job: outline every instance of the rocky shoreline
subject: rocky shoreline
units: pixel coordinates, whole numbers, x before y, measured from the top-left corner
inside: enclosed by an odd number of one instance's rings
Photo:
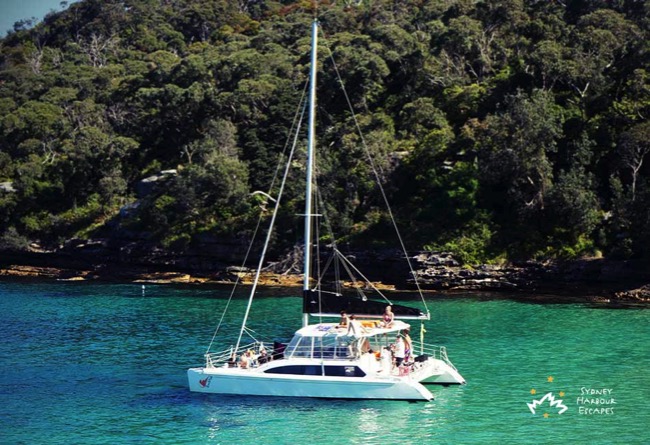
[[[588,302],[609,307],[644,307],[650,305],[650,268],[647,264],[599,259],[586,259],[560,263],[548,263],[530,262],[509,264],[504,266],[486,265],[471,267],[462,266],[448,253],[420,252],[410,257],[420,288],[427,293],[463,294],[480,292],[493,294],[495,298],[508,298],[550,302]],[[48,279],[64,281],[100,281],[169,284],[228,284],[238,279],[244,284],[250,284],[254,275],[251,271],[227,264],[234,258],[223,259],[212,257],[157,255],[139,256],[116,259],[110,255],[89,255],[81,249],[76,251],[4,253],[0,262],[0,279]],[[404,291],[416,288],[414,280],[400,253],[392,251],[350,253],[365,270],[375,270],[368,277],[375,286],[387,291]],[[281,270],[287,263],[278,262],[261,276],[261,285],[283,287],[302,286],[302,275],[291,270]]]

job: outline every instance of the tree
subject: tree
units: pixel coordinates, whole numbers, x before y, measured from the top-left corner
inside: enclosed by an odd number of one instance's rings
[[[650,111],[650,84],[647,70],[649,6],[637,1],[489,1],[456,0],[440,2],[367,0],[319,3],[322,42],[333,51],[338,75],[326,50],[319,52],[318,138],[320,151],[319,190],[334,203],[327,212],[361,239],[371,232],[382,237],[388,216],[379,209],[380,194],[371,182],[372,172],[365,160],[367,147],[387,193],[398,203],[395,214],[407,224],[411,245],[452,247],[469,261],[506,251],[511,256],[580,254],[596,248],[626,256],[647,254],[649,200],[646,121]],[[313,1],[87,0],[71,4],[67,10],[48,14],[41,23],[22,24],[0,41],[0,179],[17,190],[0,196],[0,234],[14,226],[17,234],[57,243],[67,236],[87,236],[121,205],[135,198],[138,181],[164,170],[173,170],[150,196],[139,196],[131,228],[166,245],[190,246],[202,230],[222,234],[250,227],[247,190],[267,190],[287,141],[308,74],[309,26],[315,12]],[[283,239],[294,241],[293,220],[302,210],[300,186],[289,185]],[[346,99],[337,93],[344,84],[358,121],[353,121]],[[361,126],[365,148],[355,126]]]
[[[631,172],[631,201],[634,202],[636,197],[637,184],[641,170],[646,156],[650,151],[650,122],[647,121],[636,125],[624,133],[621,137],[620,149],[621,163]]]
[[[502,112],[487,117],[485,122],[486,130],[480,141],[482,160],[480,170],[487,183],[499,183],[506,186],[508,195],[519,212],[525,212],[544,209],[546,196],[553,184],[553,174],[551,155],[557,150],[557,140],[562,134],[560,125],[562,118],[559,108],[555,105],[551,94],[541,90],[536,90],[529,96],[521,92],[508,97]]]
[[[502,229],[501,237],[507,233],[507,239],[501,238],[501,242],[513,251],[529,255],[546,246],[545,235],[552,231],[553,225],[547,208],[554,184],[553,157],[557,149],[557,141],[562,135],[560,110],[554,103],[552,94],[547,91],[535,90],[530,96],[521,92],[507,97],[502,109],[498,113],[487,116],[484,122],[475,128],[478,151],[481,202],[494,217],[495,221]]]

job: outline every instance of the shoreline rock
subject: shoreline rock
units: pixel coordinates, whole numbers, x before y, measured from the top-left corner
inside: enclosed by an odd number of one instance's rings
[[[524,299],[538,301],[580,301],[602,306],[650,306],[650,268],[647,264],[599,259],[589,259],[551,263],[530,262],[509,264],[504,266],[484,265],[473,267],[462,266],[447,252],[420,252],[410,257],[421,289],[428,293],[460,294],[470,292],[492,293],[496,298]],[[225,264],[220,258],[203,256],[198,258],[182,256],[179,266],[179,257],[167,252],[160,256],[150,252],[147,257],[116,259],[90,243],[73,252],[26,252],[3,254],[0,263],[0,279],[52,279],[60,281],[91,281],[169,284],[230,284],[239,279],[243,285],[252,284],[253,272],[247,269]],[[357,264],[371,271],[366,277],[380,290],[389,292],[412,291],[416,286],[400,252],[386,250],[377,252],[373,251],[354,252],[349,254]],[[281,287],[297,287],[302,285],[302,274],[264,271],[259,285]],[[349,289],[357,285],[348,281],[344,286]],[[92,246],[91,255],[84,251],[88,245]]]
[[[639,288],[620,292],[617,292],[615,295],[618,300],[623,301],[643,302],[647,303],[650,302],[650,283]]]

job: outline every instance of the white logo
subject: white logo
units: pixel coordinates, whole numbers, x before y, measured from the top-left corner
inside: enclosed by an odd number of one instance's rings
[[[543,406],[548,400],[548,407],[557,409],[557,415],[563,414],[568,408],[563,402],[561,398],[565,396],[565,391],[560,391],[557,399],[553,392],[549,392],[539,399],[526,404],[533,415],[535,415],[539,406]],[[550,416],[548,410],[545,406],[543,416],[547,420]],[[554,376],[548,376],[547,381],[549,383],[554,383]],[[535,395],[538,391],[534,388],[530,390],[530,394]]]
[[[561,414],[565,412],[568,408],[568,407],[564,405],[562,399],[556,399],[552,392],[549,392],[540,399],[538,400],[534,400],[530,403],[526,403],[532,414],[536,414],[536,408],[541,405],[548,400],[551,407],[555,407],[560,410],[556,414]]]
[[[618,401],[613,397],[613,388],[594,387],[580,387],[580,395],[576,400],[579,415],[613,415]],[[554,412],[560,415],[566,412],[568,408],[562,400],[565,396],[569,397],[565,391],[560,390],[557,397],[554,392],[549,392],[539,399],[533,399],[527,406],[532,414],[536,415],[538,411],[543,414],[544,419],[548,419]],[[555,379],[553,376],[548,376],[547,383],[553,383]],[[530,390],[530,394],[534,396],[539,392],[534,388]]]

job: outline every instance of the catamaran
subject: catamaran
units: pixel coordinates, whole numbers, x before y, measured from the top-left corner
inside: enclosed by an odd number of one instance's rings
[[[255,276],[237,342],[218,352],[206,352],[204,366],[188,369],[189,389],[196,392],[241,395],[305,397],[351,399],[384,399],[418,401],[428,401],[434,398],[426,384],[465,384],[464,379],[449,359],[445,347],[424,344],[424,326],[422,324],[419,342],[410,338],[411,325],[406,321],[430,319],[429,311],[393,304],[384,296],[385,301],[374,301],[363,296],[359,298],[323,290],[323,275],[314,278],[313,253],[313,230],[318,214],[314,211],[315,117],[317,49],[319,24],[315,19],[312,24],[312,40],[310,72],[305,204],[303,305],[302,326],[288,343],[275,342],[272,346],[257,340],[245,343],[246,325],[264,262],[294,151],[289,156],[277,197],[273,198],[264,193],[275,205]],[[333,246],[333,255],[348,270],[363,275],[346,256]],[[374,284],[366,283],[371,287],[383,296]],[[342,318],[334,321],[322,321],[331,317]],[[310,317],[318,321],[310,325]]]

